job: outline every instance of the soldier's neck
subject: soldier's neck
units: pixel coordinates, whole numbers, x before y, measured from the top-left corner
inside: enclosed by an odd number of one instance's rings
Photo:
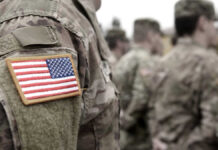
[[[193,37],[191,37],[194,43],[202,47],[207,48],[208,47],[208,43],[206,35],[201,32],[196,32],[191,36]]]
[[[149,42],[146,41],[142,42],[138,42],[134,44],[140,47],[149,51],[151,50],[152,46]]]

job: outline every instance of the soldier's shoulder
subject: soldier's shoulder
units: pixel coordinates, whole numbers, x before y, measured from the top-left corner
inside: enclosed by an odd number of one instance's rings
[[[120,63],[122,66],[124,63],[128,63],[132,62],[133,63],[136,59],[138,55],[136,51],[132,50],[131,50],[123,56],[121,58],[118,62],[118,67]]]
[[[215,52],[215,51],[204,48],[197,46],[192,45],[190,46],[185,46],[181,45],[173,48],[172,51],[161,60],[163,62],[168,62],[172,64],[174,64],[187,63],[187,65],[194,64],[200,65],[210,63],[209,59],[210,60],[216,61],[217,59],[217,55]]]

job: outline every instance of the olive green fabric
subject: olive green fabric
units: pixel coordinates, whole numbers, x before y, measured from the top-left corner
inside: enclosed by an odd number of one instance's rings
[[[48,149],[57,150],[63,149],[70,150],[76,150],[79,125],[81,109],[81,97],[73,97],[55,101],[33,105],[27,106],[24,105],[21,100],[10,75],[4,59],[10,57],[22,57],[43,56],[63,54],[69,54],[69,48],[53,47],[55,48],[50,47],[48,48],[42,47],[40,48],[34,47],[34,49],[28,48],[22,48],[13,36],[12,34],[4,35],[0,40],[0,44],[7,39],[11,39],[12,43],[4,43],[7,44],[12,44],[10,52],[1,56],[0,65],[0,84],[1,94],[5,94],[4,103],[8,103],[8,107],[4,107],[7,109],[5,110],[10,109],[16,121],[16,125],[18,129],[19,138],[21,143],[21,150],[44,150]],[[28,41],[29,37],[27,36],[20,37],[26,29],[30,29],[33,27],[28,27],[24,28],[20,28],[19,31],[15,30],[14,31],[18,37],[16,39],[22,38],[22,40]],[[75,62],[77,62],[77,55],[75,50],[71,49],[70,52],[72,55]],[[42,30],[37,34],[45,35],[45,37],[49,37],[46,30]],[[10,128],[14,139],[15,132],[12,127]],[[37,36],[36,37],[32,36],[33,41],[39,40]],[[9,123],[14,120],[8,117]],[[11,115],[6,111],[7,116]],[[14,140],[14,144],[16,144],[16,140]]]
[[[22,146],[22,150],[53,149],[51,150],[69,149],[76,150],[77,134],[79,126],[80,112],[80,107],[81,102],[79,99],[79,97],[76,99],[69,98],[52,102],[28,106],[23,105],[20,98],[19,99],[18,94],[4,61],[0,61],[0,84],[6,96],[10,106],[15,116],[17,123],[21,142]],[[20,56],[19,54],[16,56]]]
[[[10,0],[10,2],[6,1],[0,5],[0,20],[8,20],[1,24],[0,25],[0,36],[5,35],[19,28],[28,26],[49,26],[54,25],[57,30],[57,34],[61,47],[57,46],[39,46],[25,47],[25,52],[23,48],[16,52],[16,55],[21,56],[27,53],[31,52],[32,55],[53,54],[59,54],[62,52],[70,53],[75,52],[78,57],[75,60],[75,64],[77,64],[81,87],[87,89],[83,91],[81,111],[82,113],[80,129],[78,139],[78,145],[77,150],[89,150],[93,149],[106,150],[119,150],[119,110],[116,89],[111,81],[111,73],[109,67],[108,60],[111,54],[105,41],[96,18],[95,10],[91,8],[89,4],[93,2],[89,0],[63,0],[59,1],[55,0],[43,0],[36,1],[30,0],[26,3],[32,3],[33,5],[27,5],[24,3],[28,0]],[[47,3],[50,3],[46,11],[42,5],[48,5]],[[66,143],[64,139],[59,142],[65,142],[63,145],[68,145],[73,143]],[[63,137],[71,136],[70,131]],[[60,120],[54,120],[54,126],[56,126],[56,121]],[[67,103],[66,109],[70,109]],[[64,47],[69,48],[66,52]],[[59,149],[66,149],[64,148],[57,147]],[[77,99],[72,98],[72,101]],[[14,51],[9,55],[11,56]],[[58,129],[62,132],[61,128]],[[32,6],[35,4],[36,7]],[[46,103],[47,105],[51,103]],[[70,148],[66,150],[71,150]]]
[[[12,32],[12,34],[8,34],[0,38],[0,55],[3,55],[22,48],[22,46],[39,45],[50,45],[50,46],[54,45],[54,46],[59,44],[57,43],[59,43],[55,32],[53,28],[51,27],[35,26],[37,27],[29,27],[19,28],[19,29]]]
[[[0,110],[0,122],[1,120],[0,127],[0,131],[1,142],[2,140],[0,150],[9,150],[13,149],[15,150],[19,150],[21,149],[21,145],[19,136],[17,126],[16,121],[8,103],[7,98],[1,88],[0,91],[0,105],[1,103]],[[3,136],[1,136],[1,135],[5,135]],[[12,132],[9,132],[10,131]]]
[[[17,17],[18,16],[24,16],[33,14],[33,11],[35,15],[44,16],[54,16],[55,18],[55,13],[57,9],[57,6],[58,0],[37,0],[37,3],[31,0],[10,0],[10,3],[6,3],[5,6],[2,4],[4,6],[0,11],[1,16],[0,19],[0,23]]]
[[[16,39],[12,34],[9,34],[5,36],[0,38],[0,55],[2,55],[12,52],[14,50],[21,48],[21,47],[19,43]]]
[[[58,40],[55,32],[53,28],[51,27],[37,26],[33,26],[35,27],[26,27],[20,28],[14,31],[13,34],[20,43],[22,46],[37,45],[56,45],[58,44]]]

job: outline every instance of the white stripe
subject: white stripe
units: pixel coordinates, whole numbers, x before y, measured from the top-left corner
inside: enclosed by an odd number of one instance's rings
[[[18,75],[17,78],[20,79],[26,78],[37,77],[50,76],[50,73],[43,73],[39,74],[32,74],[22,75]]]
[[[41,96],[49,94],[56,94],[64,92],[68,92],[72,90],[78,90],[78,87],[72,87],[74,88],[70,88],[58,90],[51,91],[41,92],[36,93],[26,94],[25,95],[26,98],[38,96]]]
[[[48,68],[47,67],[44,67],[40,68],[33,68],[19,69],[15,69],[14,71],[15,73],[22,72],[36,71],[41,71],[48,70]]]
[[[38,86],[32,87],[22,88],[23,93],[24,92],[34,90],[45,89],[49,88],[53,88],[65,86],[70,85],[77,84],[77,82],[76,81],[73,81],[64,83],[50,85]]]
[[[12,63],[13,68],[15,66],[22,66],[31,65],[35,65],[46,64],[46,61],[41,61],[39,62],[20,62]]]
[[[24,85],[38,83],[52,82],[55,81],[60,81],[68,79],[75,79],[75,76],[72,76],[68,77],[54,79],[47,79],[37,80],[25,81],[19,82],[20,85]]]

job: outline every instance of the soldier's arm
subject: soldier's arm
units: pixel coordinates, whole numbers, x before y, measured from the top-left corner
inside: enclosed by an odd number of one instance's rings
[[[138,118],[145,115],[145,111],[147,111],[147,107],[149,91],[147,87],[148,87],[146,81],[148,81],[150,70],[148,67],[144,66],[143,62],[142,64],[140,64],[137,71],[136,72],[135,80],[134,81],[132,93],[133,93],[133,97],[130,104],[127,109],[124,113],[124,120],[127,122],[123,122],[123,126],[126,128],[128,128],[132,126],[136,123]]]
[[[119,89],[122,89],[126,84],[130,82],[132,75],[134,74],[137,63],[137,60],[136,60],[133,52],[130,52],[123,56],[115,67],[113,72],[114,76],[113,77],[114,81]]]

